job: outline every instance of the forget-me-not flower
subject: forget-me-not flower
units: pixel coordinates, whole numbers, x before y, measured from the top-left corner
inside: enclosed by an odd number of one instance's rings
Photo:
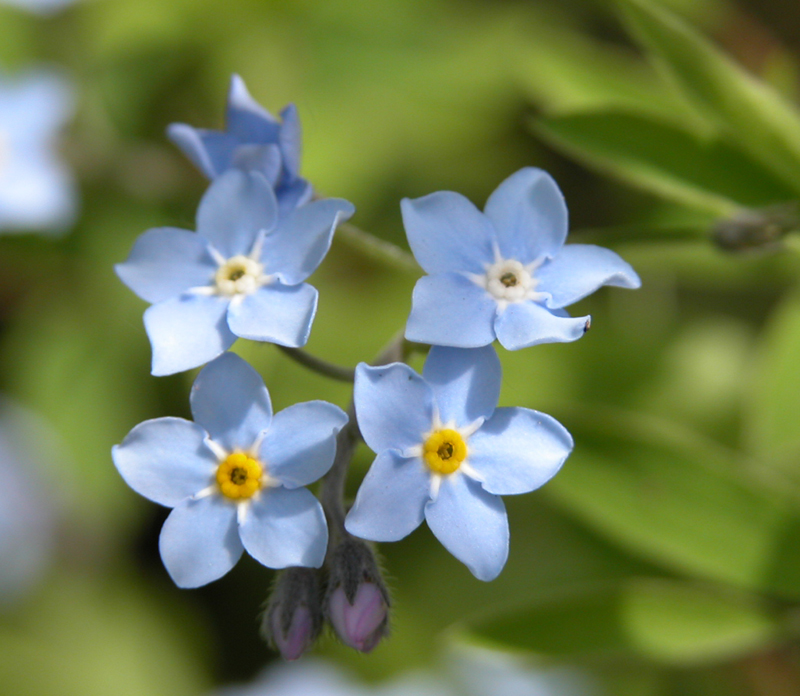
[[[75,2],[75,0],[2,0],[5,4],[13,5],[40,14],[50,14],[55,12],[66,6]]]
[[[59,131],[72,113],[72,90],[62,77],[49,72],[37,71],[18,78],[0,77],[0,229],[6,232],[37,231],[63,232],[74,218],[76,207],[76,198],[72,176],[56,153],[56,142]]]
[[[562,310],[605,284],[637,289],[641,283],[635,271],[613,251],[592,245],[563,245],[567,234],[567,209],[562,195],[553,179],[541,169],[524,168],[506,179],[489,197],[483,214],[461,194],[444,191],[401,203],[404,224],[412,251],[426,273],[414,287],[412,307],[405,334],[410,341],[465,348],[487,345],[496,339],[507,349],[514,350],[542,343],[571,341],[581,337],[588,327],[590,317],[572,318]]]
[[[136,426],[112,452],[115,465],[126,482],[138,493],[157,503],[173,508],[160,533],[160,554],[170,575],[179,587],[199,587],[224,575],[235,565],[244,550],[267,567],[321,566],[326,552],[327,528],[322,506],[305,487],[326,473],[334,461],[337,433],[348,421],[344,411],[322,400],[296,404],[273,415],[268,392],[259,374],[240,357],[227,352],[203,368],[194,383],[190,399],[194,422],[171,417],[148,420]]]
[[[238,337],[296,347],[306,344],[318,302],[318,290],[303,281],[316,269],[328,251],[336,226],[355,212],[351,203],[341,199],[326,199],[308,203],[278,221],[277,204],[272,188],[260,173],[230,170],[213,182],[201,201],[197,215],[197,233],[170,227],[150,229],[139,237],[127,260],[115,267],[120,278],[141,298],[154,304],[144,313],[145,327],[153,348],[152,374],[166,375],[201,365],[227,350]]]
[[[344,525],[350,533],[373,541],[396,541],[406,536],[424,520],[443,545],[480,580],[492,580],[500,573],[507,559],[509,532],[506,512],[500,495],[525,493],[540,487],[558,471],[574,445],[570,434],[553,417],[525,408],[496,408],[501,384],[501,366],[492,345],[473,350],[433,346],[425,363],[422,378],[407,365],[399,363],[374,368],[362,363],[357,367],[354,397],[359,426],[366,443],[378,454],[360,488]]]
[[[296,107],[291,103],[280,112],[280,122],[251,97],[242,78],[234,74],[231,80],[227,107],[225,131],[195,128],[183,123],[171,124],[168,129],[168,136],[206,176],[213,179],[232,168],[260,171],[273,186],[282,216],[310,200],[313,192],[310,183],[299,176],[301,149],[301,129]]]

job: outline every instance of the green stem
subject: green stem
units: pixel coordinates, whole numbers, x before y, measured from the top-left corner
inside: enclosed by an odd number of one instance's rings
[[[322,375],[335,380],[353,383],[354,380],[355,370],[330,363],[314,356],[298,348],[294,348],[278,345],[277,347],[287,355],[298,363]]]

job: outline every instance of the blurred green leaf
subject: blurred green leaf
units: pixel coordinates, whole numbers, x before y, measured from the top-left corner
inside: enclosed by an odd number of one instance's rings
[[[769,172],[741,152],[716,138],[698,136],[675,126],[643,116],[611,111],[538,119],[532,123],[534,130],[547,141],[602,171],[618,177],[637,187],[645,189],[678,203],[722,216],[731,215],[739,205],[760,206],[790,199],[794,193]]]
[[[734,594],[725,589],[698,585],[678,580],[648,578],[630,580],[604,590],[573,593],[528,607],[520,607],[471,623],[465,636],[492,643],[506,649],[523,650],[560,658],[572,658],[589,655],[610,657],[630,653],[665,664],[692,665],[729,659],[769,642],[777,634],[777,623],[752,597]]]
[[[796,192],[800,192],[800,114],[767,85],[748,74],[681,19],[648,0],[617,0],[622,12],[633,33],[706,118],[716,124],[735,142],[779,176]]]

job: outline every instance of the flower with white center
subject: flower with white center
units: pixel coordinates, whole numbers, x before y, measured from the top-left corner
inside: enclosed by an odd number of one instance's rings
[[[76,198],[72,176],[56,153],[56,142],[59,131],[72,113],[72,90],[63,78],[50,72],[38,71],[13,79],[0,76],[0,230],[7,233],[23,232],[33,230],[54,233],[64,233],[74,218],[76,210]]]
[[[318,480],[333,464],[337,434],[347,422],[347,415],[334,405],[319,400],[292,405],[273,416],[268,392],[258,372],[235,354],[226,353],[204,367],[193,384],[190,401],[195,422],[169,417],[145,421],[137,426],[111,451],[116,468],[131,488],[156,503],[174,508],[165,522],[160,535],[160,553],[170,575],[179,587],[198,587],[224,576],[236,563],[245,549],[256,560],[272,569],[293,566],[321,567],[327,547],[327,527],[320,503],[304,486]]]
[[[200,129],[181,123],[170,124],[168,136],[207,177],[214,179],[232,168],[257,171],[266,177],[275,192],[281,217],[311,200],[313,191],[309,182],[299,176],[301,140],[301,131],[296,107],[290,104],[282,110],[280,122],[251,97],[241,77],[233,74],[229,90],[225,131]]]
[[[375,541],[396,541],[410,534],[424,519],[442,544],[480,580],[492,580],[501,572],[507,558],[509,533],[506,513],[500,495],[525,493],[540,487],[557,472],[574,446],[570,434],[553,417],[525,408],[496,408],[501,384],[501,366],[492,345],[476,349],[432,347],[421,377],[406,364],[396,363],[383,367],[357,366],[354,399],[359,426],[365,441],[378,454],[359,490],[344,526],[353,535]]]
[[[436,345],[468,348],[488,345],[496,339],[507,349],[514,350],[546,342],[561,342],[579,339],[589,327],[590,317],[570,318],[563,309],[605,285],[637,289],[641,282],[634,270],[613,251],[592,245],[563,245],[567,234],[567,209],[562,195],[552,177],[538,168],[524,168],[506,179],[490,196],[483,213],[461,194],[444,191],[401,203],[404,223],[412,253],[427,274],[416,283],[405,335],[408,340]]]
[[[343,199],[327,199],[310,202],[278,220],[278,206],[272,189],[261,173],[231,170],[216,179],[203,197],[197,213],[197,233],[171,227],[150,229],[139,237],[127,260],[115,267],[120,278],[141,298],[154,304],[144,312],[145,327],[153,349],[152,374],[167,375],[202,365],[227,350],[239,337],[299,348],[307,342],[318,301],[317,289],[303,281],[318,267],[328,250],[337,224],[353,215],[354,207]]]

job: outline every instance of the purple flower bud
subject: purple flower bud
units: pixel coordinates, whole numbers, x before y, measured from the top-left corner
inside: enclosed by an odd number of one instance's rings
[[[281,626],[281,616],[279,612],[273,612],[271,622],[272,634],[274,642],[282,657],[288,661],[297,660],[313,642],[313,624],[310,610],[305,606],[298,606],[294,611],[289,629],[284,632]]]
[[[359,585],[353,603],[349,602],[342,587],[337,588],[330,597],[328,611],[329,620],[339,636],[347,645],[365,653],[370,652],[384,635],[388,620],[388,608],[381,591],[373,582],[364,582]]]

